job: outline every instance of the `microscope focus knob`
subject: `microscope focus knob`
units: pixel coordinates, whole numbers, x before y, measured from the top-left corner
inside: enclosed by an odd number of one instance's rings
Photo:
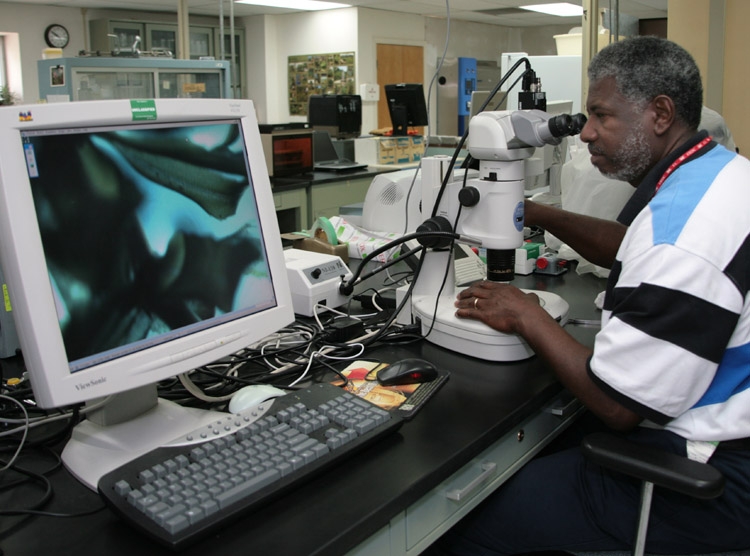
[[[470,186],[459,189],[458,197],[459,201],[462,206],[468,207],[472,207],[478,204],[481,196],[479,191],[476,187]]]

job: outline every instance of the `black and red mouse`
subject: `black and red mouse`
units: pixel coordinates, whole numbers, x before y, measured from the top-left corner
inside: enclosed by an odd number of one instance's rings
[[[417,358],[407,358],[391,364],[377,373],[377,379],[380,385],[389,386],[421,383],[435,380],[438,376],[438,371],[434,364],[426,360]]]

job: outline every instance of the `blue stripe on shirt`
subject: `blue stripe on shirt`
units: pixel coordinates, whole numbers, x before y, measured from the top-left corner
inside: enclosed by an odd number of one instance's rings
[[[654,245],[675,243],[695,208],[715,180],[716,176],[736,154],[722,148],[713,148],[702,156],[688,164],[679,167],[664,183],[662,188],[650,203],[651,210],[653,215],[653,239]]]
[[[750,343],[742,346],[727,349],[717,370],[711,385],[699,401],[695,404],[694,408],[715,404],[723,403],[736,394],[750,388]]]

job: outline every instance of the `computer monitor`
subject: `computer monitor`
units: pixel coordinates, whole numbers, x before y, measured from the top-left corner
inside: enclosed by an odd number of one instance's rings
[[[0,251],[23,356],[37,404],[47,409],[112,397],[104,412],[89,416],[77,426],[63,453],[64,463],[76,477],[93,489],[104,473],[135,457],[226,414],[184,407],[156,397],[156,383],[230,355],[293,321],[293,309],[273,199],[252,101],[223,99],[174,99],[149,101],[116,100],[0,107]],[[121,417],[106,411],[111,408],[127,410]],[[119,394],[131,396],[124,404]]]
[[[341,139],[355,138],[361,136],[362,116],[362,101],[360,95],[333,94],[331,95],[310,95],[308,102],[308,123],[315,131],[327,131],[332,138]]]
[[[423,87],[422,83],[385,84],[385,92],[393,129],[393,135],[400,136],[407,135],[409,127],[427,126],[429,124]]]

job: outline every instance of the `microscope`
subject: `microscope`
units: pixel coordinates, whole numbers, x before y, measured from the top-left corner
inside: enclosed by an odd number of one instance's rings
[[[422,207],[435,207],[431,216],[416,231],[445,231],[459,233],[461,242],[485,248],[487,252],[487,280],[510,281],[514,276],[515,250],[523,245],[524,234],[524,160],[532,156],[536,147],[559,144],[565,137],[579,133],[587,119],[581,114],[551,116],[539,109],[510,111],[482,112],[473,117],[469,124],[468,149],[471,157],[479,162],[479,177],[460,183],[445,174],[453,173],[448,158],[442,157],[425,157],[422,162]],[[421,330],[428,340],[456,352],[493,361],[517,361],[531,357],[534,353],[520,336],[501,333],[478,321],[456,318],[455,311],[456,288],[451,239],[427,237],[419,242],[427,248],[412,292],[411,303],[412,318],[421,323]],[[563,325],[567,319],[569,305],[557,295],[543,291],[534,291],[546,311]]]

